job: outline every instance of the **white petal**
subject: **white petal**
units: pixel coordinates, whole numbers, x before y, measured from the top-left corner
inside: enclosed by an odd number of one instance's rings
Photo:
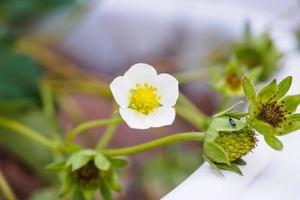
[[[130,81],[125,77],[124,76],[120,76],[116,78],[115,78],[110,85],[110,88],[115,99],[118,104],[122,107],[127,107],[129,103],[129,100],[130,90],[132,86]]]
[[[163,74],[165,73],[158,75],[156,80],[155,85],[157,87],[158,91],[158,95],[162,96],[161,97],[160,103],[165,106],[173,106],[175,105],[179,95],[179,92],[178,83],[177,79],[170,75],[168,74]]]
[[[152,113],[146,116],[146,117],[144,120],[146,125],[150,127],[159,127],[163,126],[170,125],[172,124],[175,118],[176,113],[174,108],[170,107],[164,107],[164,106],[157,109]]]
[[[137,129],[147,129],[151,127],[145,125],[144,121],[145,117],[145,115],[139,113],[131,109],[127,108],[120,108],[119,110],[120,114],[123,119],[127,124],[130,128]]]
[[[126,77],[134,84],[138,83],[142,84],[146,82],[151,84],[155,79],[157,75],[157,73],[155,69],[151,66],[147,64],[141,63],[139,63],[134,65],[123,75]]]

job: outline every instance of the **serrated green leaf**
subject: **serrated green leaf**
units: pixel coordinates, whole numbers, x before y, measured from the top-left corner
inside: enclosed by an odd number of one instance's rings
[[[231,106],[225,110],[215,114],[214,116],[213,114],[213,118],[214,118],[220,117],[226,114],[234,109],[239,105],[243,103],[244,102],[240,101],[236,103]]]
[[[230,165],[220,163],[216,163],[216,166],[220,169],[222,169],[234,172],[238,174],[243,176],[243,174],[241,170],[240,171],[239,167],[234,164],[230,164]]]
[[[277,86],[275,78],[273,81],[272,81],[258,92],[258,96],[257,94],[258,100],[260,102],[266,102],[271,99],[271,98],[276,97],[278,89]]]
[[[64,161],[58,161],[47,165],[46,168],[46,170],[58,172],[58,171],[62,171],[62,170],[66,169],[66,162]]]
[[[111,192],[108,186],[105,182],[101,181],[99,187],[100,187],[100,191],[104,200],[112,200],[112,197]]]
[[[295,111],[300,103],[300,95],[291,95],[289,96],[285,96],[287,97],[283,98],[282,103],[287,111],[292,113],[295,112]]]
[[[209,126],[209,129],[214,129],[218,131],[235,131],[240,130],[246,126],[247,124],[237,119],[231,118],[231,120],[230,121],[230,117],[224,116],[223,117],[213,118]],[[231,123],[233,122],[234,124]]]
[[[279,139],[272,135],[265,135],[264,138],[267,144],[271,147],[276,150],[281,150],[283,149],[283,145],[281,141]]]
[[[254,88],[252,84],[248,78],[244,77],[243,79],[242,86],[243,84],[243,88],[245,95],[250,103],[254,102],[256,98],[256,93]]]
[[[215,162],[222,163],[230,164],[228,163],[230,163],[228,155],[223,148],[219,145],[215,143],[211,142],[205,142],[204,145],[203,149],[206,156],[211,160]]]
[[[292,78],[293,77],[289,76],[287,77],[281,81],[278,85],[277,99],[279,99],[285,96],[290,88],[292,83]]]
[[[95,165],[96,165],[98,169],[105,171],[106,171],[111,167],[111,163],[110,162],[103,154],[99,153],[97,153],[95,157],[95,161],[94,159]]]

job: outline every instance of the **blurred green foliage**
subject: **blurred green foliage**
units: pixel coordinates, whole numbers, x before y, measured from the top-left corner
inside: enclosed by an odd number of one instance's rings
[[[77,0],[0,0],[0,115],[17,121],[22,123],[26,126],[40,132],[44,135],[50,137],[54,137],[56,129],[54,125],[47,119],[42,111],[39,90],[39,83],[43,75],[43,71],[38,63],[31,57],[17,52],[14,48],[14,41],[27,32],[30,25],[42,16],[53,10],[62,8],[69,5]],[[53,180],[53,175],[45,170],[45,165],[53,160],[51,152],[40,145],[24,137],[7,130],[0,128],[1,137],[0,138],[0,144],[19,158],[40,177],[42,181],[47,182]]]
[[[4,101],[8,101],[9,105],[13,101],[19,101],[17,102],[25,101],[29,101],[37,103],[39,98],[39,93],[38,88],[39,80],[42,75],[42,70],[36,62],[31,58],[25,55],[17,53],[12,50],[6,49],[0,49],[0,71],[1,69],[0,78],[0,102],[4,103]]]
[[[247,23],[245,26],[245,31],[243,40],[233,43],[233,54],[241,65],[251,69],[257,67],[261,67],[262,71],[259,78],[260,81],[264,81],[270,79],[270,77],[278,72],[281,58],[284,56],[275,45],[273,40],[268,32],[266,32],[257,36],[253,34],[250,24]]]
[[[14,154],[19,158],[31,169],[45,182],[51,182],[54,178],[52,174],[45,170],[46,165],[53,160],[51,152],[47,149],[31,140],[20,135],[14,133],[5,129],[0,128],[1,135],[0,140],[0,146],[4,147]],[[5,113],[5,117],[16,120],[16,121],[20,122],[26,126],[30,127],[46,136],[51,137],[55,131],[53,127],[48,121],[40,110],[35,108],[26,106],[27,107],[21,107],[13,113]],[[3,112],[0,112],[1,116],[3,116]]]
[[[0,0],[0,46],[4,46],[11,45],[16,37],[25,32],[29,25],[41,16],[49,12],[62,7],[67,6],[76,1],[77,0]]]
[[[143,187],[150,190],[150,192],[158,198],[165,194],[174,188],[183,181],[199,167],[203,162],[202,154],[199,152],[199,148],[190,148],[186,149],[187,146],[180,144],[175,144],[166,148],[166,151],[162,153],[144,161],[141,174],[141,182]]]

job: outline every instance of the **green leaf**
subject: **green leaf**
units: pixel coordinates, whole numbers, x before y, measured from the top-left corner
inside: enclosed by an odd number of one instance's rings
[[[234,109],[235,108],[239,105],[243,103],[244,102],[240,101],[236,103],[231,106],[225,110],[218,113],[214,115],[213,114],[213,118],[215,118],[223,116]]]
[[[220,169],[222,169],[234,172],[238,174],[243,176],[243,174],[241,170],[240,171],[239,167],[233,164],[227,165],[228,164],[216,163],[216,166]]]
[[[109,176],[107,180],[107,183],[111,189],[117,192],[121,192],[121,185],[119,183],[118,177],[116,172],[114,171],[110,171]]]
[[[263,135],[271,135],[276,134],[276,130],[269,124],[265,122],[259,120],[255,120],[255,121],[251,123],[252,127],[258,132]]]
[[[294,113],[296,114],[289,115],[287,119],[289,122],[300,122],[300,113]]]
[[[74,190],[72,197],[72,200],[86,200],[80,187],[76,187]]]
[[[286,96],[282,101],[282,103],[287,111],[292,113],[295,112],[295,111],[300,103],[300,95],[289,95],[291,96]]]
[[[267,144],[271,147],[276,150],[281,150],[283,149],[283,145],[281,141],[279,139],[272,135],[265,135],[264,138]]]
[[[73,179],[69,173],[67,173],[64,178],[63,180],[63,184],[61,188],[60,187],[59,195],[60,197],[64,197],[65,196],[72,190],[74,185],[73,183]]]
[[[101,153],[97,153],[95,157],[95,161],[94,159],[95,165],[96,165],[98,169],[105,171],[106,171],[110,168],[111,164],[109,160],[102,154]]]
[[[68,160],[66,165],[72,167],[72,171],[74,171],[84,166],[85,165],[95,156],[96,152],[92,150],[83,150],[73,154]]]
[[[7,49],[0,49],[0,71],[1,69],[0,78],[0,101],[7,100],[5,101],[20,100],[28,100],[38,104],[39,101],[39,95],[38,84],[40,79],[42,75],[42,70],[40,69],[38,64],[33,61],[30,57],[11,51]]]
[[[84,197],[84,200],[93,200],[94,198],[95,190],[93,189],[82,189],[82,193]]]
[[[66,162],[64,161],[58,161],[47,165],[46,168],[47,170],[52,171],[58,172],[66,169]]]
[[[204,160],[208,162],[211,167],[212,167],[215,172],[218,172],[216,173],[220,175],[221,176],[225,176],[223,174],[215,163],[212,162],[207,156],[203,155]]]
[[[250,103],[254,102],[256,98],[256,93],[254,88],[252,84],[248,78],[244,77],[243,79],[242,86],[243,84],[243,88],[245,95]]]
[[[279,135],[281,136],[282,135],[288,134],[297,130],[300,129],[300,113],[294,113],[296,114],[289,115],[287,118],[286,122],[281,130]]]
[[[261,102],[266,102],[271,99],[271,98],[276,97],[278,89],[277,86],[275,78],[273,81],[272,81],[267,85],[259,91],[258,96],[258,101]]]
[[[104,200],[112,200],[112,197],[111,192],[109,188],[105,182],[100,182],[99,188],[100,186],[100,191]]]
[[[111,165],[115,168],[122,168],[126,166],[127,165],[127,161],[123,159],[117,158],[112,158],[111,160],[110,158]]]
[[[228,163],[230,163],[228,155],[223,148],[219,145],[215,143],[211,142],[205,142],[204,145],[204,152],[207,157],[211,160],[215,162],[222,163],[230,164]]]
[[[242,166],[247,164],[246,161],[242,160],[244,159],[239,158],[231,162],[237,165],[241,165]]]
[[[210,129],[214,129],[218,131],[236,131],[241,129],[245,127],[247,124],[239,120],[233,118],[232,117],[230,121],[230,117],[224,116],[223,117],[213,118],[209,127]],[[231,123],[233,122],[234,124]]]
[[[67,153],[73,153],[83,150],[81,146],[76,144],[70,143],[66,144],[64,144],[64,145],[60,147],[60,150]]]
[[[289,76],[287,77],[281,81],[278,85],[277,99],[279,99],[285,96],[290,88],[292,83],[292,78],[293,77]]]

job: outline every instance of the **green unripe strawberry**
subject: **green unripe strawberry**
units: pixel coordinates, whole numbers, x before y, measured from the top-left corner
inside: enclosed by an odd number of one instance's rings
[[[257,140],[256,136],[254,131],[248,128],[244,128],[244,129],[238,131],[228,132],[219,132],[219,136],[216,138],[215,142],[221,146],[227,153],[230,161],[233,161],[245,155],[255,148]]]

